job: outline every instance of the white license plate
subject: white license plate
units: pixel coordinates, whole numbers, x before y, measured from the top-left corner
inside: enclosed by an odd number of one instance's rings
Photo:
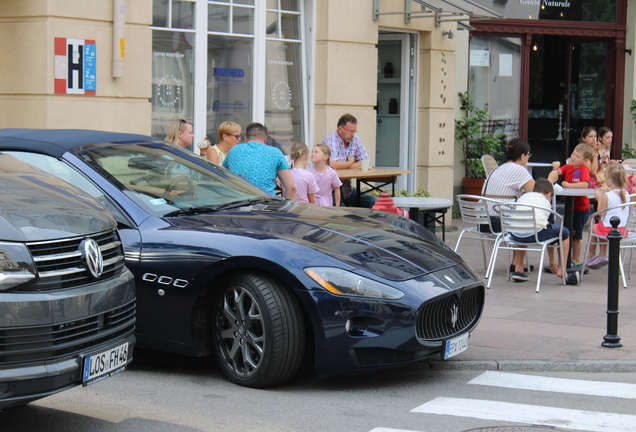
[[[445,349],[443,357],[445,360],[467,350],[468,346],[468,342],[469,334],[465,333],[464,335],[446,341],[445,345]]]
[[[127,342],[116,347],[94,355],[84,357],[82,385],[87,386],[107,378],[125,369],[128,359],[128,349],[129,343]]]

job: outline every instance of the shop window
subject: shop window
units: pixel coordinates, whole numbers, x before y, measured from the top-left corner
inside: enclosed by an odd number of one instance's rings
[[[253,40],[249,39],[214,35],[208,35],[208,74],[206,130],[211,141],[216,142],[216,131],[222,122],[229,121],[235,122],[244,128],[250,121],[251,116],[252,72],[250,62]]]
[[[297,141],[302,141],[304,135],[303,124],[303,89],[301,71],[301,44],[270,40],[267,45],[266,88],[269,94],[265,94],[265,124],[268,129],[270,144],[274,144],[288,155],[292,144]]]
[[[190,29],[194,28],[194,0],[155,0],[153,3],[153,26],[169,28]]]
[[[208,5],[208,32],[237,34],[254,35],[254,7],[252,7],[253,0],[233,1],[228,0],[226,1],[210,1]]]
[[[482,125],[482,131],[489,134],[504,133],[506,141],[519,136],[521,57],[521,38],[503,37],[484,37],[474,36],[470,42],[469,92],[476,106],[486,109],[492,118],[487,124]]]
[[[255,4],[255,0],[153,0],[153,68],[152,135],[164,138],[173,119],[182,118],[193,122],[196,134],[206,133],[211,141],[215,141],[215,131],[223,121],[233,121],[244,127],[256,118],[268,127],[268,139],[285,151],[293,142],[305,140],[305,88],[303,72],[301,2],[297,0],[269,0]],[[194,41],[196,35],[201,44],[207,42],[207,59],[195,58]],[[195,11],[207,13],[204,28],[194,28]],[[201,111],[193,118],[193,105],[201,106],[203,96],[206,106],[204,127]],[[265,71],[265,81],[255,80],[254,71]],[[266,30],[255,34],[256,19],[262,19],[258,27]],[[253,88],[257,82],[264,82],[263,88]],[[201,88],[194,89],[195,78]],[[206,34],[204,38],[199,38],[201,32]]]
[[[192,33],[176,32],[153,30],[153,53],[152,60],[153,64],[152,95],[151,101],[152,107],[152,135],[163,139],[166,135],[172,121],[178,118],[192,119],[193,82],[192,47]]]

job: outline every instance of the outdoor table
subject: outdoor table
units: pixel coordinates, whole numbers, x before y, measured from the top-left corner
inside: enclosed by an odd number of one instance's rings
[[[370,168],[365,171],[356,168],[346,169],[335,170],[341,180],[350,179],[356,179],[356,188],[358,191],[358,195],[356,199],[356,205],[360,207],[360,194],[365,193],[371,190],[382,192],[381,188],[390,184],[392,189],[391,196],[395,195],[395,184],[399,175],[409,173],[409,170],[386,168]],[[363,192],[360,187],[362,182],[363,183],[370,188]],[[371,182],[382,183],[379,185],[372,185]]]
[[[540,162],[527,162],[526,166],[530,174],[533,175],[533,168],[537,167],[537,168],[541,167],[542,168],[552,167],[552,163]]]
[[[442,227],[442,239],[445,243],[445,216],[448,210],[453,204],[453,200],[439,198],[425,197],[394,197],[393,200],[396,206],[402,208],[408,208],[410,218],[435,233],[436,223]]]
[[[573,201],[575,196],[586,196],[589,198],[594,198],[595,196],[596,189],[584,188],[561,188],[561,190],[555,190],[553,197],[553,207],[556,211],[556,196],[565,196],[565,208],[563,221],[564,225],[571,233],[573,222]],[[570,268],[571,258],[571,246],[572,242],[570,242],[570,249],[567,255],[567,267]],[[585,257],[581,258],[585,260]]]

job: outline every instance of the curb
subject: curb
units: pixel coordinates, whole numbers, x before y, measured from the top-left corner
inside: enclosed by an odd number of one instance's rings
[[[459,361],[440,361],[436,360],[427,362],[430,369],[447,370],[488,370],[511,371],[555,371],[578,372],[636,372],[636,361],[598,361],[594,360],[569,362],[549,361],[521,360],[507,360]]]

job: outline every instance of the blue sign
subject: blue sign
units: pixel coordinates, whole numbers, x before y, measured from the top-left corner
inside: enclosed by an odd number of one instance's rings
[[[84,90],[91,91],[96,91],[96,44],[89,44],[85,43],[84,46]]]

